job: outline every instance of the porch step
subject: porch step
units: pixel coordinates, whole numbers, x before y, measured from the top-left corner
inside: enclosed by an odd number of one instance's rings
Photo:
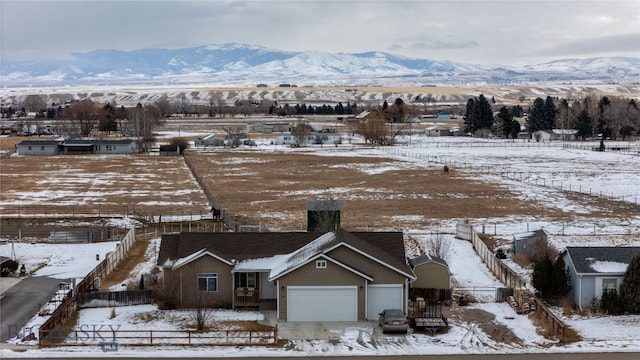
[[[272,310],[276,310],[277,308],[276,300],[274,299],[270,299],[266,300],[260,300],[259,307],[259,311],[265,311]]]

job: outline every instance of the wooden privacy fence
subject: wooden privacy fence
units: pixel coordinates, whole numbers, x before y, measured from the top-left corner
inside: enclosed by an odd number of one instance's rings
[[[541,300],[536,297],[533,297],[535,303],[536,309],[536,316],[542,320],[550,323],[550,327],[553,333],[561,340],[565,340],[565,324],[543,304]]]
[[[224,330],[206,331],[184,330],[122,330],[116,325],[105,325],[100,327],[94,326],[88,326],[72,329],[66,339],[61,345],[100,345],[107,342],[119,345],[139,346],[160,345],[186,346],[193,345],[261,345],[275,344],[278,340],[278,333],[277,328],[265,330]]]
[[[101,279],[109,275],[113,271],[120,261],[124,258],[135,241],[135,230],[133,227],[123,238],[114,251],[108,253],[104,260],[97,265],[94,269],[77,284],[76,289],[76,293],[81,293],[88,292],[98,287],[96,283],[96,279]]]
[[[40,344],[44,344],[50,341],[60,341],[56,335],[55,339],[46,339],[50,334],[58,332],[65,320],[69,319],[77,312],[78,306],[78,294],[88,292],[96,287],[96,280],[103,276],[109,275],[110,273],[126,255],[135,240],[135,230],[133,227],[124,237],[113,252],[109,253],[104,260],[100,263],[75,286],[74,292],[72,298],[68,298],[54,311],[49,319],[42,324],[39,330],[39,340]]]
[[[512,288],[527,288],[527,282],[521,279],[517,273],[516,273],[497,258],[493,252],[491,251],[468,223],[458,223],[456,227],[456,236],[462,239],[471,241],[475,251],[492,273],[505,285]]]
[[[456,227],[456,236],[462,239],[471,241],[476,252],[496,277],[506,285],[512,288],[519,288],[526,289],[527,285],[526,281],[522,280],[516,273],[497,258],[488,248],[468,222],[459,222]],[[541,300],[534,296],[532,296],[536,304],[536,312],[538,317],[550,322],[550,327],[553,332],[560,340],[564,340],[565,334],[565,324],[546,307]]]
[[[63,340],[66,335],[63,329],[64,322],[68,319],[73,317],[77,310],[77,302],[74,296],[73,298],[66,298],[56,310],[52,314],[48,320],[39,327],[39,345],[46,345],[49,343]]]
[[[77,299],[78,307],[81,308],[104,307],[111,307],[149,304],[153,303],[152,291],[148,290],[142,290],[138,291],[125,291],[103,292],[96,292],[96,291],[85,293],[78,293]]]

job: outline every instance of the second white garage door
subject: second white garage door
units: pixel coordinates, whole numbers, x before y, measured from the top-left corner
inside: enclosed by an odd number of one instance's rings
[[[287,289],[287,321],[357,321],[357,286],[337,286],[333,287],[317,286],[289,286]]]
[[[403,285],[389,284],[387,285],[369,285],[367,293],[367,320],[377,320],[380,312],[385,309],[395,308],[404,310],[403,302]]]

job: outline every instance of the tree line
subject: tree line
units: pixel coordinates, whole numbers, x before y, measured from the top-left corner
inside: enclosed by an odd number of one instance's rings
[[[482,93],[479,96],[468,100],[464,115],[464,132],[480,136],[491,134],[505,138],[516,138],[524,125],[526,132],[531,134],[541,130],[551,130],[555,129],[570,130],[575,130],[575,136],[583,140],[596,136],[602,139],[625,139],[640,132],[640,108],[635,100],[622,97],[596,96],[590,95],[581,100],[570,101],[566,99],[558,99],[547,95],[546,99],[536,98],[528,109],[525,124],[520,124],[513,115],[522,113],[522,108],[501,106],[495,117],[493,107]]]

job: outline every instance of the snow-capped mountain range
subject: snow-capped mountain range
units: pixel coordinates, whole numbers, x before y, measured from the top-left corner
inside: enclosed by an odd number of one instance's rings
[[[104,50],[73,54],[73,59],[67,60],[28,62],[2,62],[0,69],[1,87],[40,86],[140,84],[156,85],[187,84],[250,85],[262,83],[274,86],[285,83],[301,86],[321,85],[372,86],[445,84],[449,85],[512,84],[588,82],[596,84],[625,83],[636,83],[640,81],[640,58],[624,57],[577,59],[567,59],[521,67],[476,65],[457,62],[407,58],[384,52],[344,53],[331,53],[316,51],[293,52],[270,49],[258,46],[231,43],[226,44],[176,49],[143,49],[130,51]]]

